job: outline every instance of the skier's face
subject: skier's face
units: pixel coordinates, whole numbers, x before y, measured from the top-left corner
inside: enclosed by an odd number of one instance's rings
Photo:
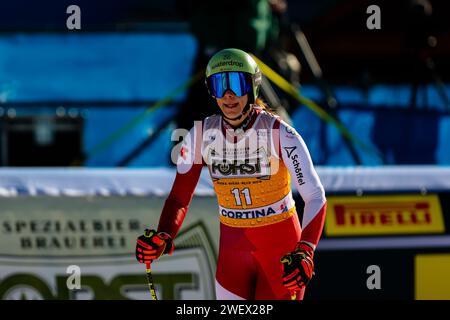
[[[248,95],[246,95],[239,97],[234,94],[231,90],[227,90],[222,98],[216,98],[219,107],[223,113],[227,118],[235,118],[239,116],[242,112],[244,108],[248,101]],[[244,117],[241,119],[244,120]]]

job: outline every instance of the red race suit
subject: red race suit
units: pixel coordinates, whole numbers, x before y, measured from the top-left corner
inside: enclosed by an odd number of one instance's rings
[[[326,201],[324,189],[315,170],[308,150],[302,138],[296,130],[278,117],[255,106],[246,129],[233,129],[223,121],[221,115],[214,115],[196,123],[184,139],[177,162],[177,172],[172,189],[166,201],[159,221],[158,230],[169,233],[175,239],[185,217],[203,166],[207,165],[212,179],[219,207],[220,233],[219,254],[216,273],[216,295],[218,299],[291,299],[291,293],[282,285],[282,270],[280,258],[295,248],[297,242],[302,241],[316,247],[323,229],[326,211]],[[300,224],[291,190],[291,180],[305,203],[303,218]],[[297,299],[303,299],[304,289],[297,294]]]

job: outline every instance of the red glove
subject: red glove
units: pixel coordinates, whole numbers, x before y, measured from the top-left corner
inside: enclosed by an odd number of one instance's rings
[[[174,247],[172,239],[167,233],[161,232],[157,232],[153,230],[146,229],[143,236],[138,237],[136,244],[136,258],[140,263],[144,263],[148,264],[157,259],[164,254],[172,254]]]
[[[281,258],[282,267],[283,273],[283,283],[286,288],[291,291],[295,291],[301,289],[307,285],[311,279],[314,273],[314,262],[313,264],[314,249],[309,245],[303,242],[299,242],[296,247],[294,251],[289,253]]]

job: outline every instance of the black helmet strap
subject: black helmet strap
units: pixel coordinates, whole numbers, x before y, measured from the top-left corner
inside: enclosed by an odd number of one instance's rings
[[[248,101],[246,105],[243,109],[240,115],[234,118],[230,118],[224,115],[224,114],[221,110],[221,114],[225,122],[226,121],[229,125],[234,126],[228,121],[234,121],[239,120],[248,112],[251,107],[251,105]],[[247,118],[250,117],[251,113],[252,112],[248,113]]]

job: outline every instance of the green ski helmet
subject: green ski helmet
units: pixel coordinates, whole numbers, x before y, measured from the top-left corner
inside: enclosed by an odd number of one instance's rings
[[[205,81],[209,94],[214,97],[216,96],[212,87],[208,80],[212,75],[225,72],[241,72],[247,75],[251,82],[251,94],[249,96],[249,103],[254,103],[258,95],[262,79],[262,75],[256,62],[249,54],[239,49],[231,48],[225,49],[218,52],[211,57],[206,68],[206,77]]]

